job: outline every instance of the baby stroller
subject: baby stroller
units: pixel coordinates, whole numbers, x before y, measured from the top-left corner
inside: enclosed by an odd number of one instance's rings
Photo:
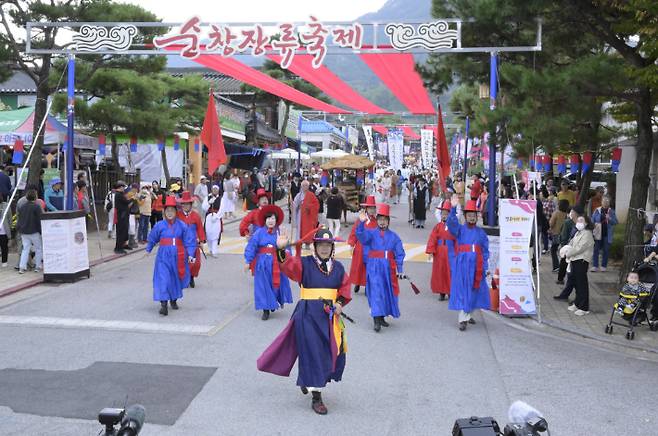
[[[628,330],[626,333],[626,339],[633,340],[635,335],[634,328],[646,322],[652,332],[658,330],[658,323],[649,321],[648,313],[649,307],[658,289],[658,264],[655,262],[641,263],[635,264],[633,271],[638,273],[640,284],[641,282],[646,290],[638,295],[628,295],[620,292],[618,302],[613,305],[609,322],[605,327],[605,333],[609,334],[613,334],[613,325],[628,326]],[[614,320],[615,314],[621,317],[625,322],[617,321]]]

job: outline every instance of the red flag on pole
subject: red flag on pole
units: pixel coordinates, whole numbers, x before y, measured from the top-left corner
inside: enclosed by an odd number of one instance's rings
[[[436,152],[437,160],[437,167],[439,171],[439,176],[441,187],[444,192],[446,191],[446,179],[450,173],[451,163],[444,128],[441,109],[440,105],[438,105],[438,114],[437,133],[436,144],[437,148]]]
[[[227,158],[224,145],[217,113],[213,93],[211,91],[200,137],[202,142],[208,148],[208,172],[212,175],[219,166],[227,161]]]

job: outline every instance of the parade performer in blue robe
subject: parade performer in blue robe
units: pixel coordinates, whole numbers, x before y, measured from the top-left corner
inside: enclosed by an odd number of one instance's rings
[[[288,278],[281,271],[276,258],[277,252],[276,244],[279,233],[279,225],[283,222],[284,212],[277,205],[266,205],[260,208],[256,221],[257,230],[250,238],[244,252],[245,263],[245,271],[251,270],[254,280],[254,290],[255,310],[263,310],[262,320],[269,320],[270,313],[281,307],[286,303],[292,303],[292,294]]]
[[[459,311],[459,330],[464,331],[469,323],[476,324],[471,313],[477,309],[490,309],[490,297],[489,290],[486,280],[486,275],[489,255],[488,242],[488,237],[482,228],[477,227],[477,209],[476,201],[468,200],[463,210],[466,223],[460,226],[456,213],[456,208],[460,202],[456,194],[451,199],[452,208],[447,221],[448,230],[457,240],[455,266],[452,272],[449,305],[449,309]]]
[[[330,381],[340,381],[345,367],[347,348],[343,322],[341,318],[342,307],[351,301],[349,278],[342,264],[334,258],[334,237],[328,229],[320,228],[313,238],[314,254],[302,257],[287,255],[284,249],[289,243],[287,235],[281,235],[277,240],[278,256],[282,271],[301,286],[301,296],[289,323],[283,331],[257,360],[258,370],[288,377],[296,361],[299,357],[297,384],[305,396],[310,390],[312,394],[311,407],[317,413],[323,415],[327,413],[327,409],[322,400],[321,390]]]
[[[360,222],[355,234],[363,246],[363,254],[366,265],[366,284],[367,296],[371,314],[374,321],[374,331],[379,332],[382,326],[388,327],[385,317],[389,315],[398,318],[400,314],[398,302],[399,290],[398,279],[403,277],[403,264],[405,253],[402,242],[398,235],[389,229],[390,219],[390,206],[386,204],[377,204],[377,228],[371,229],[366,228],[365,223],[367,216],[363,210],[359,216]]]
[[[150,254],[156,244],[160,246],[155,260],[153,276],[153,300],[161,302],[160,315],[168,316],[168,301],[174,310],[178,310],[177,300],[183,297],[183,288],[187,287],[190,279],[189,263],[194,263],[194,257],[196,249],[196,234],[184,223],[177,218],[177,205],[175,197],[167,197],[164,207],[164,220],[160,221],[154,226],[149,234],[146,249],[147,254]]]

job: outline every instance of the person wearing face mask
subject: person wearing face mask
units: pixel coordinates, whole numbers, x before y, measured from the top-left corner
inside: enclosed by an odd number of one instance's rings
[[[356,236],[363,246],[363,256],[366,266],[366,286],[368,302],[373,319],[375,332],[379,332],[382,326],[388,327],[385,317],[390,315],[397,319],[400,315],[398,302],[399,290],[398,280],[404,276],[403,269],[403,264],[405,253],[402,242],[398,235],[389,229],[390,219],[390,206],[386,204],[378,204],[376,218],[378,227],[374,229],[367,229],[365,223],[368,219],[366,212],[362,210],[359,215],[359,224],[356,230]]]
[[[262,320],[268,320],[271,312],[283,307],[285,303],[292,303],[292,297],[290,285],[288,279],[280,269],[277,260],[277,238],[279,234],[279,226],[283,221],[284,213],[277,205],[266,205],[259,210],[257,222],[258,229],[250,238],[244,252],[245,266],[245,271],[251,270],[254,280],[254,301],[256,310],[262,310]]]
[[[357,220],[354,224],[347,242],[353,248],[352,257],[349,275],[350,282],[354,285],[354,292],[358,293],[361,286],[366,286],[366,266],[363,254],[363,247],[356,235],[356,231],[359,225],[360,221]],[[368,218],[364,226],[369,229],[373,229],[377,228],[376,211],[376,202],[374,194],[366,197],[366,201],[360,205],[366,212]]]
[[[176,301],[183,297],[183,288],[187,287],[190,280],[190,273],[189,264],[194,264],[196,248],[196,235],[192,229],[183,222],[177,218],[177,203],[175,197],[167,197],[164,206],[164,220],[157,222],[148,235],[146,250],[147,255],[151,253],[156,244],[159,246],[154,266],[153,277],[153,299],[161,304],[159,313],[163,316],[168,316],[168,302],[174,310],[180,309]]]
[[[449,306],[450,310],[459,311],[458,321],[460,331],[464,331],[469,323],[475,324],[472,314],[475,309],[490,309],[489,289],[485,278],[487,270],[489,254],[489,247],[488,238],[484,230],[477,226],[477,206],[475,201],[468,201],[463,210],[467,223],[460,225],[456,213],[460,200],[456,194],[451,197],[451,210],[446,222],[449,231],[457,240],[455,248],[455,266],[452,270]]]
[[[325,415],[328,411],[322,400],[321,391],[329,381],[340,381],[345,368],[347,347],[345,339],[344,325],[341,318],[342,308],[351,301],[350,284],[343,265],[334,259],[335,239],[331,232],[325,228],[320,228],[313,237],[314,254],[307,256],[289,256],[285,249],[291,243],[284,233],[277,238],[277,257],[281,265],[281,270],[292,280],[299,283],[301,288],[301,295],[289,322],[286,327],[258,359],[257,366],[260,371],[288,377],[298,357],[298,373],[297,384],[304,395],[312,393],[311,407],[316,414]]]
[[[450,294],[450,279],[451,273],[455,268],[455,247],[456,239],[449,231],[446,223],[451,209],[451,202],[446,200],[441,206],[436,208],[440,211],[441,221],[434,227],[427,242],[426,251],[432,264],[431,287],[433,293],[438,293],[441,301],[445,300],[446,296]]]
[[[589,262],[593,257],[594,239],[592,233],[593,226],[587,216],[581,216],[577,218],[575,225],[576,232],[567,245],[560,250],[560,254],[565,257],[569,265],[570,277],[573,281],[576,293],[576,297],[573,304],[567,308],[578,316],[589,314],[589,292],[587,275]]]
[[[584,208],[578,205],[573,207],[569,213],[569,218],[564,222],[561,238],[561,246],[559,254],[561,259],[560,268],[558,275],[558,280],[566,274],[567,280],[565,285],[560,294],[553,297],[554,299],[568,301],[569,296],[575,287],[575,283],[574,278],[571,273],[567,273],[569,264],[562,251],[563,248],[568,245],[570,241],[577,232],[575,225],[579,217],[584,216]]]
[[[205,253],[208,249],[206,242],[206,236],[202,220],[200,216],[196,211],[192,210],[192,206],[194,201],[189,191],[184,191],[181,198],[177,201],[181,204],[181,208],[178,212],[178,219],[188,225],[197,236],[197,246],[194,257],[196,261],[190,264],[190,271],[191,277],[189,283],[191,288],[195,288],[195,277],[198,277],[200,270],[201,262],[200,255],[201,257],[200,247],[203,247]]]

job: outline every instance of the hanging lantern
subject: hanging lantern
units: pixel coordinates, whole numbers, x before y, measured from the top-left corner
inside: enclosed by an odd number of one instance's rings
[[[570,157],[570,172],[575,173],[579,172],[580,162],[580,156],[577,154],[572,154]]]
[[[583,153],[582,161],[583,161],[582,165],[582,169],[583,173],[587,172],[591,166],[593,157],[593,153],[588,151],[588,152]]]
[[[611,168],[613,172],[618,172],[622,153],[622,149],[620,147],[616,147],[616,148],[612,150],[611,161]]]

